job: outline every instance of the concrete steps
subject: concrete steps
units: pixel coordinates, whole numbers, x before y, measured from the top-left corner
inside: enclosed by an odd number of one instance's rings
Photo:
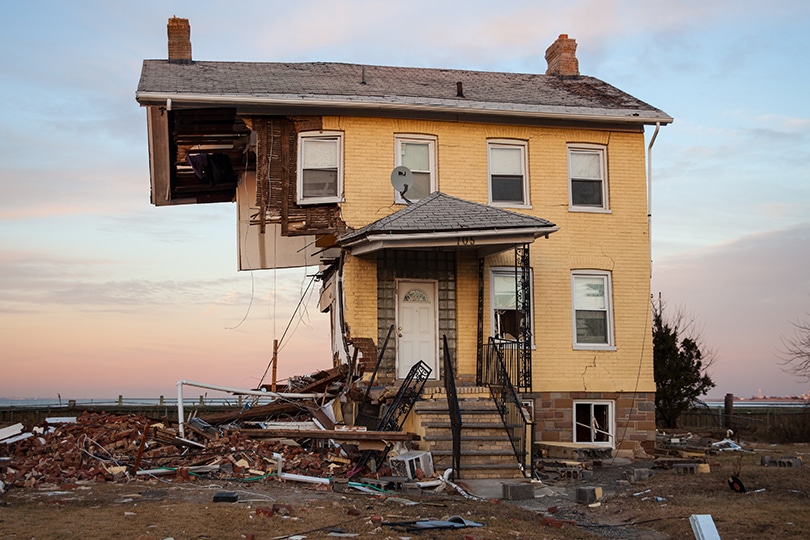
[[[481,478],[523,478],[522,474],[507,434],[494,402],[489,399],[460,397],[459,404],[462,419],[461,438],[461,466],[457,477],[470,479]],[[413,411],[419,418],[425,433],[423,440],[427,442],[433,457],[434,469],[440,472],[452,466],[452,435],[450,417],[446,399],[432,399],[417,402]]]

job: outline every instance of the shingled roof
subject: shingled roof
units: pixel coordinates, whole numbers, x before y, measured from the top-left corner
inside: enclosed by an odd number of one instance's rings
[[[145,60],[135,98],[143,105],[164,105],[169,98],[176,104],[212,104],[244,106],[291,106],[424,110],[473,114],[496,114],[551,118],[573,118],[650,124],[671,122],[672,118],[662,111],[598,79],[586,76],[564,77],[549,75],[401,67],[322,62],[296,63],[221,62],[199,61],[180,63],[166,60]]]
[[[420,200],[390,215],[338,238],[338,243],[355,251],[357,246],[362,246],[359,252],[368,252],[388,247],[436,247],[445,246],[477,248],[498,245],[500,250],[515,244],[530,242],[538,237],[547,235],[558,230],[557,226],[547,220],[461,199],[439,192],[434,192]],[[467,239],[461,243],[458,239]]]

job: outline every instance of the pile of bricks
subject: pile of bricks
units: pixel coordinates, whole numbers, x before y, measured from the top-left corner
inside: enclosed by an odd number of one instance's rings
[[[45,483],[62,485],[86,482],[130,481],[140,471],[163,469],[174,473],[177,480],[192,479],[188,472],[208,465],[204,474],[218,479],[271,478],[278,465],[274,456],[282,455],[284,472],[316,477],[344,476],[352,463],[326,450],[321,455],[292,444],[288,445],[279,441],[250,439],[238,431],[225,431],[213,438],[194,441],[169,436],[175,432],[160,425],[150,425],[147,417],[138,415],[118,415],[85,412],[75,422],[35,428],[33,436],[10,444],[0,444],[0,479],[6,486],[31,487]]]

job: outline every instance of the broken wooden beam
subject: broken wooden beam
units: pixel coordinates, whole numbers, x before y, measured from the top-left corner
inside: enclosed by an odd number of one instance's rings
[[[310,430],[278,429],[238,429],[239,432],[253,438],[279,438],[302,439],[306,438],[319,439],[332,439],[344,441],[355,440],[365,440],[408,441],[421,440],[420,436],[414,433],[402,432],[365,431],[345,430]]]

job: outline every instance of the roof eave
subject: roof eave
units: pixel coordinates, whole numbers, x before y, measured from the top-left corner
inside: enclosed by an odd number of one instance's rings
[[[673,118],[660,111],[641,111],[634,109],[594,109],[582,107],[528,106],[520,104],[509,104],[469,101],[431,99],[409,100],[390,97],[373,99],[366,96],[348,99],[344,96],[288,95],[261,96],[249,95],[222,95],[186,93],[144,92],[138,91],[135,98],[141,106],[157,106],[181,104],[283,107],[300,106],[330,109],[373,109],[399,111],[424,111],[459,114],[463,113],[552,119],[559,120],[614,122],[651,125],[658,124],[665,125],[672,122]]]
[[[518,244],[532,243],[536,239],[550,234],[559,230],[558,226],[541,227],[483,230],[463,230],[435,232],[401,233],[374,233],[361,236],[346,242],[340,242],[343,248],[349,250],[352,255],[359,256],[379,251],[383,249],[411,249],[444,248],[455,250],[485,250],[490,254]]]

